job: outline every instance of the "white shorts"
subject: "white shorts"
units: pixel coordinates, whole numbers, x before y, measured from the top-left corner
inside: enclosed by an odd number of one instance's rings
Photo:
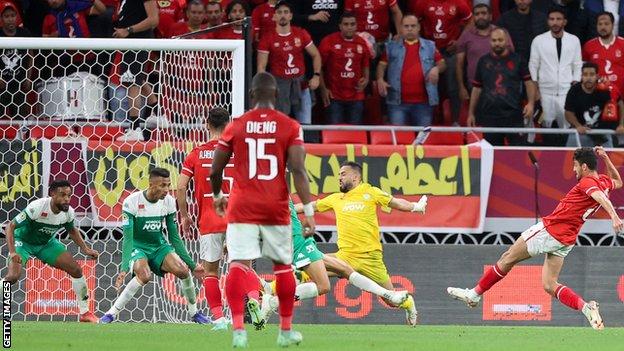
[[[209,262],[215,262],[221,259],[223,255],[223,251],[225,238],[225,233],[213,233],[209,234],[200,235],[199,239],[200,249],[200,259]]]
[[[560,242],[549,234],[541,221],[523,232],[520,236],[526,241],[528,253],[532,257],[541,254],[549,253],[561,257],[566,257],[572,249],[574,245],[565,245]]]
[[[263,225],[240,223],[228,223],[226,234],[226,239],[228,254],[228,262],[235,260],[252,260],[262,257],[266,257],[275,262],[286,264],[291,264],[293,250],[291,225]]]

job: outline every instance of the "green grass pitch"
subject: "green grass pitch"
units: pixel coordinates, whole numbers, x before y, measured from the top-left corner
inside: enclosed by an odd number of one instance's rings
[[[413,328],[397,325],[295,325],[295,329],[303,332],[304,342],[298,346],[291,346],[292,350],[343,350],[347,351],[374,350],[441,350],[498,351],[561,350],[565,351],[580,350],[624,350],[624,328],[608,328],[602,331],[595,331],[590,328],[554,327],[441,326],[420,326]],[[168,351],[179,350],[231,350],[231,332],[211,332],[208,326],[181,324],[117,323],[107,325],[95,325],[55,322],[13,322],[12,327],[12,350],[113,350],[117,351],[158,350]],[[275,325],[270,325],[267,329],[259,332],[248,328],[250,350],[274,350],[277,330]]]

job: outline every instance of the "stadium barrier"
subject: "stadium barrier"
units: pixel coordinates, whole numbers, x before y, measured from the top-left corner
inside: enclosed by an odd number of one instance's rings
[[[446,286],[472,287],[488,264],[494,263],[505,248],[501,246],[449,245],[387,245],[383,246],[385,261],[395,288],[408,290],[414,294],[421,324],[516,325],[582,326],[587,323],[581,314],[564,306],[544,292],[541,285],[541,257],[530,260],[515,268],[506,278],[484,295],[480,308],[470,309],[446,295]],[[612,264],[621,260],[621,250],[617,248],[576,247],[567,258],[560,280],[586,298],[598,300],[607,327],[624,326],[624,272],[619,265]],[[294,323],[353,324],[404,324],[404,312],[388,307],[379,299],[348,284],[347,280],[332,279],[332,288],[328,294],[312,300],[297,302]],[[66,274],[30,260],[24,277],[13,291],[14,311],[13,320],[74,320],[78,313],[70,280]],[[88,260],[77,252],[76,244],[63,240],[82,265],[93,297],[90,305],[100,314],[107,310],[117,296],[114,283],[121,256],[120,245],[114,241],[94,241],[89,244],[102,253],[97,260]],[[170,274],[165,279],[147,284],[137,298],[130,301],[127,308],[120,313],[120,320],[149,322],[166,320],[168,311],[164,306],[173,305],[184,312],[184,304],[179,285]],[[258,260],[257,271],[267,279],[272,279],[270,264],[265,260]],[[337,248],[332,244],[318,244],[322,252],[334,252]],[[199,307],[207,310],[203,289],[198,296]],[[5,259],[6,250],[2,241],[2,254]]]

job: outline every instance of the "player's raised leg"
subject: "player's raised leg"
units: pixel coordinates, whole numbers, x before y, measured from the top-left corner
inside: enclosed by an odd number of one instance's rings
[[[107,324],[113,322],[117,317],[119,313],[144,285],[151,281],[152,277],[152,273],[149,267],[147,258],[143,252],[139,250],[135,250],[132,257],[133,263],[130,263],[130,266],[133,271],[134,276],[126,286],[108,311],[100,318],[100,323]],[[116,286],[118,290],[121,286],[126,275],[126,271],[122,270],[119,274],[116,280]]]
[[[189,268],[174,251],[166,255],[162,263],[161,268],[161,272],[169,272],[181,280],[182,292],[187,301],[187,306],[188,312],[194,322],[201,324],[209,324],[210,322],[206,316],[197,310],[196,292],[192,274],[190,273]]]
[[[89,296],[87,284],[81,268],[71,255],[69,252],[67,252],[62,244],[58,243],[58,250],[65,250],[59,254],[52,266],[64,271],[70,275],[72,282],[72,287],[75,294],[80,313],[79,321],[81,322],[98,323],[98,318],[89,309]],[[50,254],[54,254],[51,250]]]
[[[502,280],[513,267],[514,265],[531,257],[528,251],[527,245],[525,237],[530,239],[534,235],[541,229],[533,225],[529,230],[525,231],[522,235],[507,251],[503,253],[499,260],[484,273],[478,281],[475,287],[471,289],[466,289],[451,287],[447,288],[447,293],[455,299],[463,301],[470,307],[475,307],[479,304],[482,295],[499,281]]]
[[[545,259],[542,274],[542,282],[545,291],[557,299],[563,304],[573,309],[583,313],[589,322],[592,328],[599,330],[604,329],[604,324],[599,312],[598,302],[593,301],[587,302],[572,289],[558,282],[559,275],[564,262],[564,258],[551,253],[547,253]]]

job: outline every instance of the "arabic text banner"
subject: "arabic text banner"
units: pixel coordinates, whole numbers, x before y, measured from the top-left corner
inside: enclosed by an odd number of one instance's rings
[[[403,213],[388,209],[380,209],[378,213],[382,231],[407,232],[415,231],[438,232],[482,232],[492,172],[493,150],[490,144],[484,143],[460,146],[394,146],[330,145],[314,144],[306,145],[307,156],[306,163],[312,193],[318,198],[340,191],[338,179],[340,164],[345,161],[355,161],[363,165],[363,180],[393,195],[412,201],[417,201],[423,195],[427,195],[429,199],[426,215]],[[335,230],[335,219],[332,212],[317,214],[317,224],[321,230]],[[291,190],[295,190],[291,178]]]

